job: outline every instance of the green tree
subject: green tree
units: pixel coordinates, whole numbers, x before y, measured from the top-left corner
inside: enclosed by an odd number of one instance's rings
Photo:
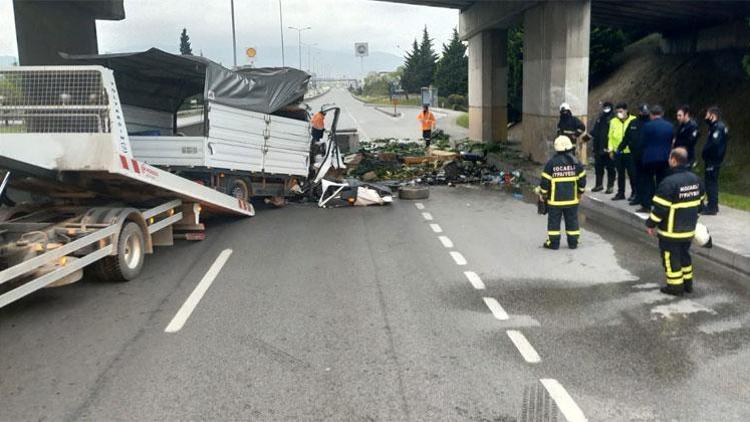
[[[180,54],[185,55],[192,55],[192,50],[189,36],[188,36],[186,28],[183,28],[183,29],[180,36]]]
[[[614,64],[613,59],[616,54],[622,52],[627,42],[627,38],[624,32],[620,29],[601,26],[595,26],[591,28],[590,43],[590,66],[589,71],[591,75],[595,77],[603,72],[610,70]]]
[[[508,121],[519,121],[521,116],[522,102],[523,61],[523,39],[524,35],[522,26],[508,29],[508,43],[507,50],[508,72]]]
[[[443,44],[442,56],[437,63],[434,79],[434,83],[442,96],[457,95],[466,96],[468,91],[468,58],[466,55],[466,47],[459,37],[457,30],[454,28],[452,38],[448,44]]]
[[[746,54],[743,59],[743,65],[747,74],[750,75],[750,53],[748,54]],[[748,19],[748,24],[750,24],[750,19]]]
[[[418,71],[419,67],[420,52],[419,45],[415,39],[412,46],[412,50],[406,54],[403,69],[403,73],[401,79],[401,85],[404,90],[411,93],[418,92],[420,88]]]
[[[422,40],[419,46],[419,59],[418,76],[419,87],[426,87],[432,85],[438,58],[438,57],[433,48],[433,42],[428,33],[426,25],[423,30]]]

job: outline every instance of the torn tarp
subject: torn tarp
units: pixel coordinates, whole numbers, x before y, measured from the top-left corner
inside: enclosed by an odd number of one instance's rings
[[[386,205],[393,202],[393,198],[391,190],[386,186],[374,183],[369,183],[361,182],[355,179],[348,179],[342,182],[335,182],[324,179],[322,181],[322,192],[318,204],[321,208],[334,207],[349,205],[358,206],[381,205]]]
[[[77,64],[101,65],[113,70],[122,104],[175,113],[185,100],[196,95],[202,95],[204,99],[232,107],[263,113],[272,113],[291,104],[298,103],[306,91],[310,75],[300,70],[285,68],[230,70],[204,57],[171,54],[155,48],[142,52],[93,55],[76,55],[60,53],[63,58]]]

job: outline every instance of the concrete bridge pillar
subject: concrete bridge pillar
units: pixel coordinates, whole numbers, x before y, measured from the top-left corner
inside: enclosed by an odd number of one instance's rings
[[[508,72],[507,55],[507,29],[490,29],[479,32],[469,38],[468,50],[469,70],[468,80],[469,130],[469,135],[471,139],[487,142],[494,141],[505,141],[507,137],[507,76]]]
[[[590,0],[542,2],[524,12],[523,110],[523,122],[522,149],[536,161],[543,162],[549,157],[556,132],[560,104],[566,102],[570,104],[574,115],[581,117],[587,115],[589,64],[589,47],[591,4]]]

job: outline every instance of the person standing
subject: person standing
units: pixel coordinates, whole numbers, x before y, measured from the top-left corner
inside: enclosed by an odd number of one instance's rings
[[[695,149],[699,135],[698,124],[691,118],[690,107],[687,105],[683,105],[678,108],[676,115],[676,119],[679,124],[677,128],[673,144],[673,148],[681,147],[686,149],[688,155],[689,167],[692,168],[695,163]]]
[[[429,110],[429,105],[424,103],[422,111],[418,114],[417,118],[421,123],[422,135],[424,142],[425,140],[426,147],[430,148],[431,142],[431,135],[435,125],[436,121],[434,114]]]
[[[548,238],[543,245],[544,248],[555,250],[559,248],[561,236],[561,219],[564,217],[567,242],[570,249],[577,249],[581,232],[578,219],[578,206],[581,195],[585,192],[586,174],[583,166],[573,154],[574,147],[571,141],[567,136],[561,135],[554,140],[554,148],[556,153],[546,164],[540,181],[539,190],[543,200],[548,203]]]
[[[631,122],[636,119],[635,116],[628,114],[627,103],[619,103],[616,107],[616,117],[610,120],[608,138],[608,148],[610,152],[610,158],[614,159],[617,175],[617,181],[618,191],[612,200],[625,200],[626,173],[630,181],[631,192],[635,191],[635,185],[633,165],[630,148],[626,146],[620,148],[626,133]]]
[[[560,107],[560,118],[557,127],[558,129],[557,134],[567,136],[571,141],[575,145],[579,137],[584,133],[586,128],[584,123],[578,118],[572,115],[572,111],[570,105],[567,103],[562,103]]]
[[[642,166],[643,172],[641,201],[642,207],[636,212],[650,213],[652,204],[652,198],[658,185],[666,175],[669,168],[669,157],[674,134],[674,126],[663,118],[664,110],[660,105],[654,105],[650,110],[650,121],[643,126],[641,138],[642,148]]]
[[[604,190],[603,183],[605,169],[607,174],[607,187],[605,193],[610,194],[613,192],[613,187],[615,182],[616,174],[613,161],[609,158],[608,143],[609,123],[613,116],[613,104],[606,100],[602,105],[602,111],[595,122],[591,132],[593,139],[593,151],[595,162],[595,185],[591,192],[598,192]]]
[[[655,230],[658,237],[661,256],[666,275],[666,286],[661,288],[661,292],[671,295],[680,296],[684,293],[693,293],[693,268],[689,250],[695,233],[698,216],[704,194],[704,186],[699,177],[688,169],[689,160],[687,151],[682,146],[671,151],[669,161],[671,173],[661,181],[653,198],[654,207],[645,223],[649,234],[654,235]]]
[[[718,202],[719,198],[719,175],[721,166],[725,157],[728,140],[728,129],[721,119],[721,114],[720,109],[716,106],[712,106],[706,111],[705,121],[709,126],[708,137],[702,152],[702,156],[705,167],[704,177],[707,194],[707,203],[706,208],[702,214],[705,215],[714,215],[718,214],[719,210]]]
[[[631,154],[631,162],[632,176],[630,177],[631,183],[631,194],[628,199],[630,205],[640,205],[639,190],[639,176],[642,171],[640,162],[642,157],[641,132],[642,128],[650,119],[649,110],[647,104],[641,104],[638,109],[638,114],[637,118],[631,121],[628,126],[622,141],[618,147],[618,153],[623,153],[624,149],[629,147]]]
[[[324,134],[325,126],[325,112],[321,109],[320,111],[316,112],[313,116],[311,120],[312,132],[312,140],[314,144],[320,141]]]

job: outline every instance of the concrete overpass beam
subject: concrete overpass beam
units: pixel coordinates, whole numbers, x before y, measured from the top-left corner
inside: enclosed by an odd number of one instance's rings
[[[570,103],[574,115],[581,117],[587,115],[589,63],[589,49],[591,6],[591,0],[560,1],[544,2],[525,12],[524,19],[523,107],[523,122],[522,149],[536,161],[543,162],[549,157],[559,115],[559,105],[564,102]]]
[[[468,81],[469,85],[469,137],[475,140],[486,141],[505,141],[507,137],[507,77],[508,72],[507,55],[507,30],[494,29],[480,32],[470,38],[468,47],[469,69]]]

